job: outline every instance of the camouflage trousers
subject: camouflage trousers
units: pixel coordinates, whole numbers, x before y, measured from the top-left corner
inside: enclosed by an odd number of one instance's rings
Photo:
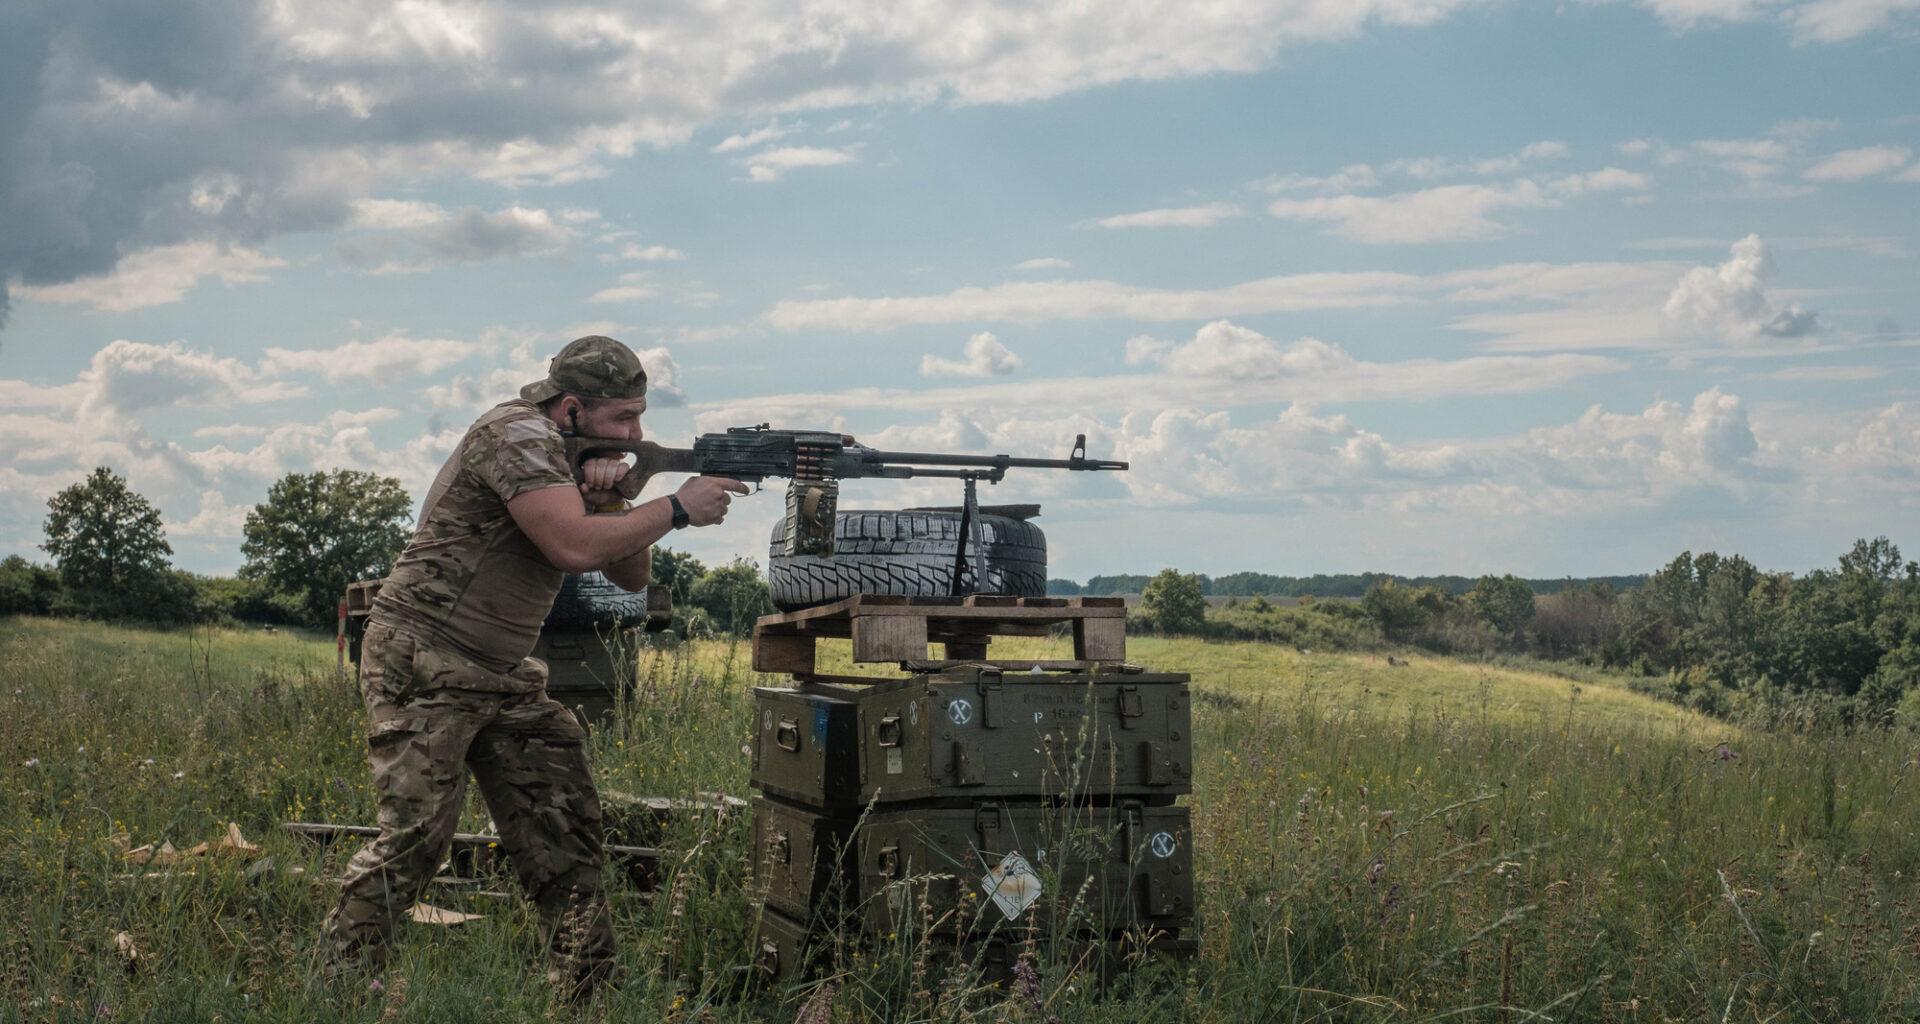
[[[520,884],[537,907],[554,981],[577,994],[613,977],[615,943],[603,887],[602,811],[584,752],[585,732],[570,712],[541,689],[527,694],[440,687],[412,693],[396,678],[411,658],[394,659],[388,645],[412,647],[411,637],[369,628],[363,650],[361,682],[369,717],[368,741],[380,833],[350,860],[338,902],[323,925],[335,962],[381,967],[397,918],[410,910],[446,855],[465,802],[465,783],[471,769]]]

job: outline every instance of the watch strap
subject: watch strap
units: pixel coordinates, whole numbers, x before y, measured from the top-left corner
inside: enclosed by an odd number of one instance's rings
[[[680,529],[690,525],[690,517],[676,494],[670,494],[666,496],[670,503],[672,511],[671,525],[673,529]]]

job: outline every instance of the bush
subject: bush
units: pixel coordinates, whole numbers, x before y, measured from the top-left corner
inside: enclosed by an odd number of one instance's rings
[[[0,561],[0,614],[50,614],[59,598],[60,585],[57,571],[50,567],[31,563],[19,555],[12,555]]]

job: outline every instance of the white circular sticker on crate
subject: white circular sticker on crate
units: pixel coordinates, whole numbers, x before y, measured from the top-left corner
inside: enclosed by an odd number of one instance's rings
[[[1177,840],[1171,832],[1163,831],[1155,833],[1150,839],[1149,848],[1156,857],[1163,859],[1171,857],[1178,849]]]
[[[948,716],[955,725],[965,725],[971,722],[974,712],[974,708],[970,701],[963,699],[955,699],[948,709]]]
[[[1015,920],[1041,895],[1043,889],[1041,879],[1021,854],[1014,852],[1005,855],[999,863],[984,876],[981,883],[983,888],[1010,921]]]

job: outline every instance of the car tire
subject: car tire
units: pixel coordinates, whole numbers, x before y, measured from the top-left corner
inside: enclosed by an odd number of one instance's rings
[[[838,512],[835,523],[835,553],[831,558],[783,554],[787,534],[785,521],[776,522],[772,532],[767,573],[773,603],[784,612],[816,606],[859,594],[943,597],[952,594],[961,515],[957,512],[920,510],[854,510]],[[1024,519],[982,513],[976,538],[984,545],[987,578],[977,593],[1036,597],[1045,595],[1047,561],[1044,531]]]
[[[630,628],[644,624],[647,612],[647,595],[643,592],[629,592],[619,587],[598,571],[582,574],[568,574],[544,623],[544,629],[581,630],[603,630]]]

